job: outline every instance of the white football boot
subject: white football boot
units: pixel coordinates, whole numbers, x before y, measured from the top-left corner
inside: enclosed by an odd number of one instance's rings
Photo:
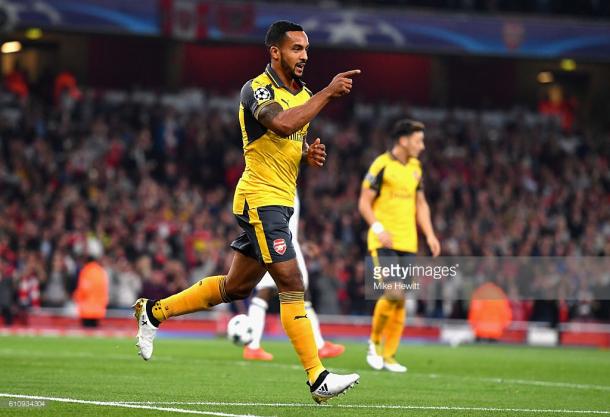
[[[393,358],[388,358],[384,360],[383,364],[383,368],[391,372],[399,373],[403,373],[407,372],[407,367],[404,366],[399,363]]]
[[[153,349],[153,342],[158,328],[151,324],[146,311],[146,304],[148,300],[140,297],[132,307],[134,308],[134,315],[138,323],[137,341],[136,345],[138,348],[138,353],[144,360],[148,360],[152,357]]]
[[[342,375],[331,373],[325,370],[320,375],[314,383],[314,384],[307,383],[310,387],[311,395],[315,402],[319,404],[324,403],[330,399],[338,396],[342,394],[359,383],[360,376],[354,373],[346,375]]]
[[[373,369],[378,370],[383,369],[384,365],[384,361],[382,356],[377,352],[377,346],[373,342],[369,340],[369,347],[366,358],[367,362]]]

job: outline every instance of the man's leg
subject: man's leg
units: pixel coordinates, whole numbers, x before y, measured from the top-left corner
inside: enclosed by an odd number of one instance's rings
[[[317,348],[322,349],[324,345],[324,340],[321,333],[318,320],[308,295],[309,277],[303,254],[299,243],[297,240],[293,240],[293,245],[299,270],[301,273],[301,279],[306,292],[305,310],[311,323],[313,333]],[[294,217],[294,215],[291,219],[291,223]],[[291,229],[292,233],[296,233]]]
[[[396,288],[392,290],[386,291],[385,298],[392,300],[393,310],[389,317],[383,333],[384,344],[383,349],[383,367],[387,370],[394,372],[406,372],[407,368],[396,361],[395,356],[403,334],[406,317],[406,312],[405,308],[406,300],[406,295],[405,291]],[[409,253],[397,252],[398,256],[394,262],[398,261],[399,265],[404,266],[409,262],[413,255]]]
[[[381,370],[383,367],[383,358],[382,335],[387,324],[394,310],[392,301],[388,297],[387,291],[385,291],[383,296],[378,299],[374,308],[371,325],[371,332],[366,360],[369,365],[376,370]],[[381,262],[384,261],[387,253],[380,249],[371,251],[371,256],[367,260],[367,267],[372,272],[374,267],[378,267],[382,266]]]
[[[358,383],[359,374],[339,375],[330,373],[324,368],[319,358],[310,322],[305,311],[304,300],[304,288],[296,260],[292,259],[286,261],[269,264],[268,268],[277,285],[279,291],[281,322],[307,374],[310,391],[314,400],[319,403],[324,402],[346,391]]]
[[[260,287],[267,278],[266,274],[262,281],[257,286],[257,291],[256,296],[252,298],[248,311],[248,315],[252,321],[253,329],[253,339],[251,343],[244,347],[243,355],[244,359],[253,360],[273,360],[273,355],[263,350],[260,344],[263,335],[269,301],[276,295],[277,291],[274,282],[272,287],[268,286]],[[271,280],[273,279],[269,276]]]
[[[224,302],[246,298],[264,274],[265,269],[257,260],[236,251],[228,274],[204,278],[189,288],[162,300],[153,300],[139,299],[134,306],[136,318],[139,324],[138,338],[139,354],[146,360],[151,359],[153,348],[153,341],[160,323],[172,317],[203,310]]]
[[[366,359],[369,366],[376,370],[381,370],[383,367],[383,356],[382,335],[387,324],[393,313],[393,303],[389,300],[383,297],[376,302],[373,314],[371,328],[371,333],[369,341],[369,345]]]
[[[392,316],[394,311],[394,301],[389,299],[384,296],[376,302],[373,314],[370,339],[375,345],[381,345],[382,337],[387,324]]]
[[[314,337],[318,351],[324,347],[325,342],[321,333],[319,321],[316,313],[310,300],[305,300],[305,310],[309,319],[310,320]]]
[[[383,333],[384,344],[383,355],[385,359],[393,357],[396,353],[404,327],[405,319],[405,300],[397,300],[394,304],[394,309],[391,316],[389,317]]]
[[[302,280],[305,290],[305,311],[311,323],[312,329],[318,352],[320,358],[331,358],[341,355],[345,349],[344,345],[337,344],[324,340],[322,335],[318,318],[316,313],[310,300],[309,283],[309,276],[302,250],[299,241],[294,238],[293,245],[299,269],[301,273]],[[298,226],[298,220],[293,225],[294,214],[290,221],[290,231],[296,236],[295,230]],[[296,203],[295,203],[295,216],[297,212]]]
[[[309,291],[306,291],[305,298],[305,311],[311,323],[313,333],[317,348],[318,348],[318,354],[320,358],[331,358],[339,356],[345,351],[345,346],[340,344],[334,343],[329,341],[325,341],[322,335],[318,318],[314,308],[309,298]]]
[[[304,299],[304,288],[296,258],[286,261],[269,264],[268,269],[278,288],[280,301],[280,313],[282,324],[296,351],[307,373],[309,382],[313,383],[325,369],[319,359],[311,325],[305,310]]]
[[[384,341],[383,352],[384,368],[393,372],[406,372],[407,368],[397,362],[395,356],[403,333],[406,315],[405,312],[405,299],[397,300],[394,305],[394,310],[386,325],[384,332]]]

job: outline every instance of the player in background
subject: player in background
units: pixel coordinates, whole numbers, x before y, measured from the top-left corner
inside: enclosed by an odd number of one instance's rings
[[[422,168],[418,157],[424,149],[424,124],[410,120],[400,120],[394,126],[391,133],[393,146],[391,150],[377,157],[370,167],[362,183],[359,205],[359,211],[370,227],[368,234],[368,248],[372,263],[371,267],[393,262],[401,262],[418,252],[418,240],[417,225],[421,228],[433,256],[439,256],[441,249],[440,244],[434,232],[429,207],[424,194],[422,176]],[[405,310],[405,295],[403,291],[391,289],[384,291],[383,295],[377,302],[374,309],[367,361],[372,368],[378,370],[384,369],[394,372],[406,372],[407,368],[396,361],[395,356],[403,332],[406,315]]]
[[[263,335],[268,304],[277,292],[277,288],[270,274],[267,272],[256,287],[257,293],[252,299],[248,309],[248,313],[253,325],[253,339],[251,343],[243,348],[243,358],[249,360],[259,360],[268,361],[273,360],[273,355],[265,351],[261,346],[261,340]],[[305,301],[305,311],[311,323],[314,336],[318,352],[319,358],[331,358],[341,355],[346,348],[342,345],[333,343],[329,341],[325,341],[322,336],[317,315],[310,301]],[[292,241],[296,255],[297,262],[302,276],[305,290],[307,292],[309,284],[308,277],[308,273],[305,262],[298,239],[298,234],[300,207],[300,202],[297,194],[294,203],[294,212],[289,222],[289,229],[292,234]]]
[[[305,140],[310,122],[330,101],[351,93],[352,77],[361,71],[353,70],[336,75],[327,87],[314,95],[301,80],[308,58],[308,38],[301,26],[285,21],[277,21],[269,27],[265,40],[271,60],[264,72],[243,84],[240,97],[239,118],[242,135],[245,164],[245,169],[236,188],[233,203],[233,213],[243,231],[230,245],[236,251],[228,274],[204,278],[190,288],[164,299],[158,300],[139,299],[133,307],[139,328],[137,339],[140,354],[146,361],[152,357],[154,337],[160,323],[172,317],[207,309],[218,304],[246,298],[268,270],[279,289],[280,312],[282,324],[305,371],[312,398],[319,403],[339,395],[355,385],[359,379],[359,374],[340,375],[328,372],[320,361],[310,322],[305,311],[304,288],[288,224],[293,211],[297,177],[301,160],[316,168],[323,166],[326,156],[325,147],[318,138],[309,146]]]

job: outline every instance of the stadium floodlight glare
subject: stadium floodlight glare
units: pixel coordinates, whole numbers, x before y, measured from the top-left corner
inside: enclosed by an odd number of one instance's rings
[[[43,33],[42,29],[38,28],[28,28],[25,32],[25,37],[30,40],[37,40],[43,37]]]
[[[1,45],[0,51],[5,54],[14,53],[19,52],[22,48],[22,46],[20,42],[16,41],[9,41],[11,42],[6,42]]]
[[[560,68],[565,71],[574,71],[576,68],[576,64],[574,60],[572,59],[562,59],[560,62]]]
[[[537,77],[537,81],[542,84],[552,83],[554,80],[553,74],[551,72],[547,71],[543,71],[539,73]]]

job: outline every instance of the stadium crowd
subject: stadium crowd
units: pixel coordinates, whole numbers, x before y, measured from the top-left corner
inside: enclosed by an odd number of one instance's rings
[[[0,131],[0,307],[7,323],[14,312],[40,306],[63,307],[68,304],[90,247],[103,246],[102,263],[110,275],[109,307],[127,308],[141,295],[158,299],[185,288],[201,277],[227,270],[232,255],[228,243],[240,233],[230,209],[233,191],[243,168],[241,135],[237,121],[237,96],[213,96],[197,90],[162,96],[148,92],[100,92],[86,90],[78,101],[66,94],[53,104],[1,94]],[[328,158],[324,169],[305,168],[299,183],[301,202],[300,236],[308,263],[313,301],[321,314],[370,314],[371,304],[364,298],[366,229],[356,207],[361,180],[374,157],[388,148],[386,129],[392,118],[407,115],[426,122],[426,150],[423,155],[424,186],[444,255],[477,256],[610,256],[610,137],[584,131],[562,132],[555,120],[521,109],[493,112],[411,108],[405,105],[355,102],[339,116],[318,118],[313,124],[309,140],[319,137],[327,144]],[[418,315],[440,317],[465,317],[458,303],[424,303],[418,303]],[[610,319],[589,297],[587,309],[578,304],[569,309],[568,317]],[[519,298],[519,289],[499,279],[509,295]],[[610,285],[606,277],[590,285]],[[536,318],[526,311],[514,318]],[[423,242],[419,252],[427,253]]]

